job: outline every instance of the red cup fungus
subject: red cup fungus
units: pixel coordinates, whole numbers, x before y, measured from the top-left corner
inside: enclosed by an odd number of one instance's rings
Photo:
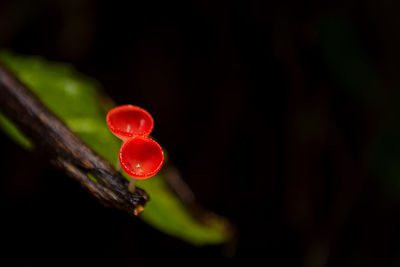
[[[122,105],[124,106],[119,106],[109,111],[107,115],[107,123],[109,128],[117,137],[121,139],[125,142],[134,136],[148,136],[151,132],[153,128],[154,124],[153,119],[149,113],[143,109],[137,106],[131,105]]]
[[[147,137],[143,136],[135,136],[124,143],[121,148],[119,154],[119,159],[122,167],[127,174],[137,179],[145,179],[150,177],[156,174],[160,169],[162,165],[164,160],[164,156],[163,151],[159,144],[153,140]]]
[[[119,158],[121,166],[128,175],[137,179],[145,179],[155,175],[160,170],[164,160],[163,150],[158,143],[148,137],[152,130],[154,125],[153,119],[149,113],[143,109],[139,107],[131,105],[123,105],[110,110],[106,118],[108,126],[112,133],[122,140],[124,143],[121,148],[119,154]]]

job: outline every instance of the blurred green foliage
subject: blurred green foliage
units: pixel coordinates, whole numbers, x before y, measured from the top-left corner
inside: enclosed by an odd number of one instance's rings
[[[398,141],[400,134],[400,127],[398,121],[398,115],[400,112],[400,107],[397,102],[400,97],[399,91],[396,87],[390,88],[392,82],[385,81],[382,74],[374,63],[370,54],[367,49],[367,44],[363,42],[359,31],[351,21],[337,17],[330,17],[322,21],[319,26],[319,42],[324,60],[328,67],[331,74],[345,98],[354,101],[354,106],[358,105],[369,111],[372,116],[369,120],[376,136],[373,142],[371,142],[370,149],[366,154],[368,162],[368,169],[372,175],[378,178],[383,189],[386,197],[399,199],[400,183],[400,145]]]
[[[9,52],[0,52],[0,60],[10,68],[57,116],[65,122],[68,127],[82,138],[91,148],[113,164],[116,165],[121,144],[119,140],[111,134],[107,127],[105,119],[106,114],[101,105],[100,96],[97,82],[78,73],[69,64],[49,62],[39,57],[20,56]],[[161,175],[157,175],[149,179],[138,181],[138,185],[147,191],[151,198],[140,218],[154,227],[168,234],[184,240],[195,245],[219,244],[227,241],[228,235],[226,228],[226,221],[216,218],[205,224],[194,219],[186,208],[176,196],[169,189]],[[25,148],[32,149],[34,145],[6,118],[0,115],[0,125],[10,137]],[[124,172],[125,178],[130,179]]]
[[[362,42],[357,30],[353,24],[346,20],[334,17],[330,17],[322,21],[319,26],[319,41],[323,57],[332,75],[335,79],[343,93],[353,98],[362,100],[368,103],[375,103],[379,93],[379,88],[381,84],[380,78],[374,68],[365,46]]]

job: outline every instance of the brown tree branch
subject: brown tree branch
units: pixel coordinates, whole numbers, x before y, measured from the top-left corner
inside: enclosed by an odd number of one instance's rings
[[[123,210],[133,215],[139,214],[149,197],[144,190],[137,188],[133,194],[128,191],[128,181],[107,161],[102,158],[91,149],[58,118],[20,81],[9,71],[4,66],[0,64],[0,110],[18,126],[35,144],[35,145],[44,149],[48,152],[56,165],[62,169],[71,177],[77,181],[89,192],[105,205]],[[92,181],[88,176],[89,174],[96,178],[97,182]]]

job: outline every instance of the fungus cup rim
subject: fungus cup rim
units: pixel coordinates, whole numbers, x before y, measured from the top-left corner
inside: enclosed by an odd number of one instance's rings
[[[148,136],[152,131],[154,127],[154,120],[150,113],[148,112],[144,109],[140,107],[133,105],[121,105],[110,110],[107,114],[106,118],[107,124],[112,133],[125,142],[132,138],[136,136]],[[143,114],[150,120],[150,124],[151,126],[145,133],[141,134],[134,133],[125,131],[120,129],[120,128],[114,126],[111,122],[111,116],[112,116],[117,112],[121,110],[133,110],[138,111]],[[120,138],[123,136],[125,138]]]
[[[164,154],[163,150],[159,144],[157,142],[150,138],[145,136],[135,136],[125,142],[124,143],[121,147],[119,154],[119,160],[121,164],[121,166],[127,174],[133,178],[138,179],[146,179],[151,177],[158,173],[162,166],[164,162]],[[123,155],[125,151],[132,141],[133,142],[139,140],[139,139],[144,141],[149,142],[153,145],[155,145],[157,149],[160,153],[161,154],[161,158],[160,162],[157,167],[153,169],[153,170],[142,175],[138,175],[138,174],[133,172],[127,165],[123,159]]]

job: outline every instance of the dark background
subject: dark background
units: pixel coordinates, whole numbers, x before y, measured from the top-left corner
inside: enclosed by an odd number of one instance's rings
[[[166,149],[186,180],[205,207],[230,219],[239,230],[236,251],[220,246],[197,248],[162,233],[120,212],[102,207],[74,182],[52,166],[40,152],[26,152],[0,133],[0,169],[1,244],[0,263],[9,262],[6,266],[65,265],[151,266],[156,264],[193,265],[201,264],[246,265],[256,263],[268,266],[400,266],[400,127],[399,116],[400,2],[391,0],[279,1],[173,1],[1,0],[0,5],[0,46],[22,54],[40,55],[50,60],[69,62],[80,71],[98,80],[109,95],[119,104],[131,103],[146,108],[154,116],[156,124],[154,135]]]

